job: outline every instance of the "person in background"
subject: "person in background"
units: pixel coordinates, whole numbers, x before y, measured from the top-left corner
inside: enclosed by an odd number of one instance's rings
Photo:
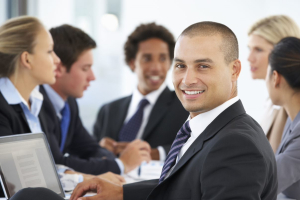
[[[289,198],[300,199],[300,153],[300,38],[288,37],[281,40],[274,48],[270,56],[269,61],[270,64],[267,72],[266,81],[268,92],[273,104],[281,106],[286,110],[288,117],[284,128],[282,140],[276,153],[278,181],[278,193],[283,193]]]
[[[94,135],[102,146],[113,152],[117,155],[121,153],[131,140],[138,139],[142,139],[151,145],[151,159],[164,161],[178,130],[185,121],[188,116],[188,112],[183,108],[174,91],[170,91],[165,82],[166,77],[171,65],[174,54],[174,47],[175,43],[173,35],[164,27],[153,23],[148,24],[142,24],[135,29],[129,36],[124,46],[125,59],[127,64],[137,77],[138,83],[134,90],[132,95],[119,99],[104,105],[99,111],[94,127]]]
[[[5,136],[26,133],[37,133],[44,132],[49,141],[49,134],[46,130],[48,126],[45,113],[41,112],[42,106],[44,102],[44,97],[39,91],[38,85],[45,84],[53,84],[56,80],[56,70],[60,60],[54,52],[53,47],[54,43],[51,35],[37,18],[26,16],[11,19],[5,22],[0,28],[0,117],[0,136]],[[124,182],[123,178],[109,173],[100,176],[121,185]],[[80,173],[83,177],[88,178],[95,177],[87,174]],[[3,192],[0,196],[4,196]]]
[[[14,18],[7,21],[0,27],[0,136],[5,136],[26,133],[38,133],[43,132],[42,129],[47,125],[40,110],[43,102],[43,96],[38,90],[38,85],[43,84],[53,84],[55,81],[55,71],[60,60],[53,51],[53,41],[51,35],[37,18],[27,16]],[[2,192],[1,196],[5,195]]]
[[[274,46],[276,44],[283,38],[288,36],[292,36],[300,38],[300,31],[298,26],[292,19],[287,16],[283,15],[275,15],[260,20],[253,24],[248,33],[249,38],[248,45],[250,52],[248,58],[251,68],[250,68],[252,75],[252,79],[265,79],[266,77],[268,62],[268,57]],[[283,130],[287,117],[286,111],[282,107],[273,105],[270,99],[268,98],[265,104],[265,110],[262,119],[260,123],[271,145],[275,153],[280,143]]]
[[[92,70],[93,60],[92,50],[96,47],[95,41],[88,35],[80,29],[69,25],[63,25],[49,29],[54,41],[54,51],[60,59],[57,65],[56,76],[56,82],[51,85],[44,84],[40,87],[40,91],[44,96],[44,101],[42,109],[48,124],[49,142],[52,153],[56,164],[61,164],[71,168],[79,172],[88,174],[97,175],[107,172],[111,172],[119,174],[127,173],[141,164],[141,162],[150,160],[150,146],[143,141],[137,140],[127,147],[118,159],[110,152],[105,149],[100,147],[97,142],[87,131],[84,127],[79,116],[79,111],[76,99],[82,97],[85,90],[89,87],[90,81],[94,81],[95,77]],[[67,173],[74,173],[70,169]]]

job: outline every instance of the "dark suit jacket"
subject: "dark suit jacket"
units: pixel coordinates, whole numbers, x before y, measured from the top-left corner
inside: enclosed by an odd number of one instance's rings
[[[124,200],[155,199],[155,200],[166,199],[174,200],[179,199],[208,200],[231,199],[256,200],[260,199],[267,200],[275,200],[277,196],[277,184],[276,161],[271,147],[258,123],[245,113],[245,112],[240,100],[224,111],[203,131],[186,152],[176,165],[168,178],[158,185],[158,180],[154,180],[125,185],[123,186],[124,192]]]
[[[70,107],[71,116],[69,128],[68,133],[63,152],[64,153],[60,152],[61,133],[60,126],[60,122],[57,116],[54,108],[43,86],[40,86],[40,91],[44,97],[43,105],[41,111],[45,116],[47,124],[48,129],[44,131],[48,133],[48,138],[51,150],[56,164],[62,164],[72,168],[77,171],[85,173],[97,175],[103,173],[110,171],[116,173],[120,173],[120,169],[115,161],[115,156],[110,152],[105,149],[100,147],[96,141],[86,130],[83,126],[81,120],[79,116],[78,106],[76,100],[73,98],[68,98],[68,102]],[[63,156],[65,153],[69,153],[68,157]]]
[[[153,149],[159,146],[163,146],[167,154],[175,137],[177,133],[182,125],[186,120],[189,114],[183,107],[176,95],[174,91],[172,93],[167,87],[161,94],[158,98],[150,114],[149,119],[142,136],[142,139],[148,142]],[[109,137],[117,141],[118,141],[119,133],[124,123],[132,96],[127,96],[129,97],[122,98],[102,106],[98,114],[96,122],[94,126],[94,135],[99,142],[103,137]]]
[[[31,132],[30,128],[27,121],[24,113],[20,105],[9,105],[3,96],[1,92],[0,93],[0,136],[7,136],[16,134],[29,133]],[[42,129],[46,129],[45,117],[42,112],[39,115],[40,122],[42,127]],[[0,193],[0,197],[4,197],[4,194],[1,186]]]

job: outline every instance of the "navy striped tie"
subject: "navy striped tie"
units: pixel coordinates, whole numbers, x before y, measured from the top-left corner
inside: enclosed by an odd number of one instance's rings
[[[159,180],[159,184],[164,180],[166,176],[169,171],[175,164],[177,156],[180,151],[182,147],[186,142],[189,139],[191,131],[189,124],[189,121],[187,121],[181,128],[177,134],[175,139],[168,154],[162,170],[162,172]]]
[[[132,140],[136,139],[137,134],[141,126],[143,118],[143,114],[145,106],[146,106],[150,103],[149,102],[148,100],[144,98],[139,102],[138,109],[136,112],[122,128],[119,134],[119,141],[134,141]]]

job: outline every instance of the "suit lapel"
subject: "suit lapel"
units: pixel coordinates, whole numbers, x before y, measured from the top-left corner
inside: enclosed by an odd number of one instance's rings
[[[115,116],[112,118],[115,120],[112,120],[113,123],[109,125],[112,127],[112,133],[113,139],[118,140],[120,131],[123,125],[128,111],[129,105],[131,101],[132,97],[132,95],[124,99],[124,101],[121,101],[120,105],[117,107],[112,109],[116,110],[115,111]]]
[[[20,105],[21,104],[16,104],[18,105],[11,105],[19,116],[22,116],[20,117],[23,121],[25,125],[26,124],[28,131],[29,129],[31,133],[31,130],[25,115]]]
[[[41,121],[43,130],[46,132],[49,132],[45,129],[48,127],[44,126],[49,123],[41,113],[44,112],[43,109],[45,110],[45,114],[50,117],[51,117],[51,121],[53,121],[53,124],[51,125],[55,126],[60,125],[60,124],[59,120],[57,116],[54,108],[52,103],[49,98],[48,95],[45,90],[43,86],[41,85],[39,90],[42,94],[44,99],[43,102],[42,108],[40,112],[39,117]],[[58,127],[54,128],[59,130],[59,131],[54,131],[51,133],[47,133],[50,134],[55,134],[55,135],[59,142],[60,143],[61,136],[60,129],[60,126]],[[45,122],[42,122],[43,121]]]
[[[214,137],[218,132],[220,130],[225,126],[232,120],[238,116],[245,114],[245,111],[242,104],[240,100],[239,100],[225,110],[212,122],[207,127],[198,137],[188,149],[176,165],[168,178],[170,177],[178,171],[181,167],[185,165],[186,162],[190,159],[198,152],[202,149],[204,142]]]
[[[145,139],[151,132],[161,120],[162,118],[166,113],[172,100],[171,96],[171,92],[168,87],[166,87],[157,100],[153,108],[149,117],[149,119],[144,131],[144,133],[142,137],[142,139]]]

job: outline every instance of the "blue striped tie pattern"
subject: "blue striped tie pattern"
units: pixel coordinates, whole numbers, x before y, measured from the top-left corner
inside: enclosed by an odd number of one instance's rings
[[[143,113],[145,106],[149,104],[149,102],[147,99],[143,99],[139,102],[138,109],[136,112],[122,128],[119,134],[119,141],[132,141],[135,139],[136,139],[137,134],[141,126],[143,118]]]
[[[162,170],[162,172],[159,180],[159,184],[163,181],[171,168],[175,165],[176,159],[176,158],[182,147],[186,142],[189,139],[191,131],[189,124],[189,121],[187,121],[181,128],[177,134],[175,139],[168,154]]]

